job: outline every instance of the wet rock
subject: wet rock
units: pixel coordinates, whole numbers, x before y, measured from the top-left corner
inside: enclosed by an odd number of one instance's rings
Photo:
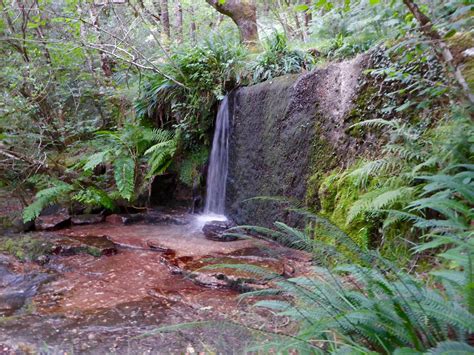
[[[71,218],[66,208],[51,208],[45,210],[35,221],[35,228],[38,230],[55,230],[63,228],[71,224]]]
[[[236,236],[224,234],[229,228],[233,227],[233,223],[229,221],[212,221],[204,225],[202,231],[207,239],[216,241],[227,242],[234,241],[238,239]]]
[[[164,246],[160,245],[158,241],[154,240],[148,240],[147,239],[146,244],[150,249],[165,253],[167,255],[173,255],[173,257],[176,253],[171,249]]]
[[[271,281],[281,276],[291,276],[293,272],[287,273],[288,270],[286,266],[289,260],[281,260],[273,258],[253,256],[240,257],[222,256],[204,257],[200,258],[182,257],[167,260],[169,264],[170,268],[179,269],[181,274],[186,275],[198,285],[211,288],[229,288],[240,292],[271,287]],[[258,272],[252,270],[253,267],[258,267]]]
[[[115,225],[119,225],[124,224],[124,222],[122,216],[117,214],[110,214],[112,215],[108,215],[105,219],[106,222]]]
[[[14,258],[3,256],[0,259],[0,316],[10,316],[23,307],[29,299],[35,295],[41,285],[51,279],[51,275],[37,271],[22,273],[21,270],[15,270],[14,264],[15,264]]]
[[[6,344],[0,343],[0,354],[11,355],[9,354],[14,355],[16,353],[12,347]]]
[[[289,201],[300,201],[308,199],[308,190],[314,183],[309,181],[309,177],[316,173],[323,175],[338,166],[349,166],[355,158],[373,150],[372,140],[367,137],[359,138],[345,133],[346,128],[353,124],[351,116],[356,101],[363,92],[359,92],[358,78],[365,78],[364,70],[369,67],[369,59],[366,53],[349,60],[330,64],[300,75],[291,75],[283,76],[255,85],[238,88],[234,93],[233,123],[230,140],[228,174],[226,196],[226,214],[239,224],[272,227],[275,220],[295,226],[305,225],[294,213],[288,213],[288,204],[281,201],[268,199],[250,200],[257,196],[284,196]],[[318,56],[317,51],[309,50],[313,55]],[[359,116],[364,118],[368,108]],[[310,206],[317,206],[320,201],[316,201]]]
[[[168,214],[164,214],[163,216],[165,220],[165,224],[166,223],[177,225],[186,225],[190,223],[189,219],[185,216],[187,215]]]
[[[61,239],[54,241],[54,246],[52,252],[54,255],[69,256],[80,254],[89,254],[94,256],[113,255],[117,253],[117,249],[116,245],[104,236],[86,236],[88,237],[75,238],[77,239],[67,238]]]
[[[109,216],[105,219],[107,223],[109,223],[117,225],[121,224],[125,225],[129,225],[141,223],[152,224],[166,224],[185,225],[190,223],[189,218],[185,214],[169,213],[165,213],[158,211],[150,211],[150,212],[130,214],[121,214],[123,215],[114,214]]]
[[[146,222],[146,214],[142,213],[139,213],[135,214],[122,215],[122,220],[124,225],[129,225],[139,223]]]
[[[35,225],[35,221],[24,222],[22,218],[18,217],[14,219],[12,225],[13,223],[12,229],[14,232],[19,233],[28,232],[34,230]]]
[[[104,221],[105,220],[105,216],[101,214],[84,214],[82,215],[76,215],[71,217],[71,223],[75,225],[84,225],[100,223]]]
[[[50,256],[48,255],[40,255],[36,260],[36,262],[40,264],[40,265],[44,265],[48,263],[50,260]]]

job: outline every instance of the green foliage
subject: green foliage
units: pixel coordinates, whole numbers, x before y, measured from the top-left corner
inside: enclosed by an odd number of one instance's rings
[[[158,143],[155,144],[145,151],[144,155],[150,157],[148,158],[149,170],[147,177],[162,174],[169,167],[175,154],[180,137],[179,132],[175,132],[174,134],[170,132],[166,132],[166,134],[164,134],[158,139]]]
[[[98,206],[103,207],[111,211],[115,209],[115,205],[114,201],[105,191],[100,189],[96,187],[91,186],[81,190],[76,193],[72,196],[72,199],[87,206]]]
[[[27,222],[33,220],[40,215],[41,211],[48,206],[53,204],[59,201],[69,194],[73,190],[72,186],[66,183],[58,181],[54,181],[52,186],[43,189],[37,192],[35,197],[35,201],[25,208],[23,212],[23,218],[24,222]]]
[[[323,8],[324,10],[314,17],[311,30],[311,39],[318,50],[323,54],[330,57],[349,57],[368,50],[385,40],[392,38],[397,34],[397,29],[404,20],[400,15],[403,6],[400,2],[388,1],[380,1],[376,3],[371,1],[349,1],[336,3],[332,1],[319,1],[316,6],[316,10]]]
[[[293,349],[302,352],[310,350],[314,352],[336,350],[344,344],[358,344],[367,347],[366,351],[374,351],[387,353],[410,351],[441,353],[449,349],[474,350],[467,343],[467,339],[474,329],[474,315],[472,305],[474,292],[472,288],[474,245],[472,241],[472,226],[466,224],[463,229],[457,228],[459,218],[444,206],[455,198],[455,210],[469,211],[470,201],[464,198],[474,192],[474,184],[467,180],[460,184],[446,179],[443,173],[431,175],[430,181],[444,184],[425,188],[431,197],[413,201],[409,211],[421,206],[427,212],[437,210],[439,217],[425,219],[429,224],[420,225],[430,238],[431,242],[420,244],[417,251],[444,245],[445,249],[437,258],[448,258],[456,263],[447,268],[440,268],[431,273],[444,287],[431,286],[428,280],[419,280],[373,251],[359,247],[353,239],[325,219],[305,211],[305,216],[327,231],[328,235],[351,251],[350,256],[337,250],[332,244],[313,239],[312,235],[280,223],[275,223],[275,230],[258,227],[240,226],[239,230],[245,229],[277,240],[287,245],[315,253],[320,264],[326,263],[320,256],[322,250],[325,255],[338,261],[336,268],[314,267],[314,277],[308,275],[287,279],[266,273],[263,268],[254,272],[272,277],[277,287],[273,289],[248,293],[243,297],[273,295],[280,295],[277,301],[260,301],[257,306],[273,309],[280,315],[288,317],[299,322],[301,330],[290,340],[276,336],[274,341],[264,345],[264,349],[278,348],[282,351]],[[437,193],[447,189],[451,195],[440,199]],[[335,334],[338,341],[334,342],[331,334]],[[440,230],[440,219],[445,222]],[[332,344],[319,347],[314,344]]]
[[[254,83],[265,81],[280,76],[288,74],[300,73],[304,70],[311,70],[313,67],[315,62],[313,57],[308,53],[298,50],[290,50],[285,35],[280,33],[274,33],[273,37],[267,40],[264,46],[265,49],[263,53],[259,54],[254,61],[249,64],[249,71],[252,77],[251,81]]]
[[[50,254],[53,248],[52,244],[40,239],[36,239],[27,235],[23,236],[18,235],[14,237],[4,237],[0,238],[0,252],[6,253],[14,256],[20,260],[25,261],[35,261],[39,257],[43,255]]]
[[[115,182],[119,192],[122,197],[129,201],[132,199],[134,193],[135,185],[135,174],[134,167],[135,169],[135,164],[134,160],[130,157],[118,157],[114,162],[114,172]]]
[[[179,134],[164,130],[147,128],[132,124],[128,124],[119,131],[97,131],[95,140],[89,142],[97,151],[88,155],[71,165],[68,171],[74,178],[74,183],[68,184],[51,178],[45,175],[35,175],[28,180],[38,191],[34,202],[24,209],[24,220],[28,221],[36,218],[44,208],[53,203],[75,201],[90,207],[100,207],[112,210],[116,209],[116,199],[123,199],[132,204],[152,176],[163,173],[171,163],[175,153],[179,138]],[[105,170],[105,174],[98,174],[94,172],[101,164]],[[148,164],[148,174],[142,174]],[[112,174],[107,174],[108,169],[112,169]]]
[[[472,155],[471,151],[472,143],[467,136],[474,134],[473,127],[465,113],[454,112],[446,123],[430,128],[423,123],[414,125],[395,120],[374,119],[355,124],[362,127],[383,128],[388,141],[381,149],[379,159],[359,162],[345,171],[336,171],[324,178],[320,186],[318,194],[321,206],[320,213],[346,232],[362,246],[376,247],[383,250],[384,255],[392,259],[407,259],[407,251],[410,243],[419,239],[419,233],[412,227],[431,227],[436,221],[422,223],[423,219],[409,218],[406,214],[390,211],[396,209],[401,210],[409,207],[415,210],[411,203],[426,194],[425,187],[430,190],[449,182],[451,187],[463,187],[462,181],[468,181],[467,169],[462,163],[471,161]],[[445,170],[450,172],[459,171],[459,177],[452,177],[448,175],[437,175],[436,181],[430,181],[432,173]],[[419,214],[418,218],[422,218],[423,209],[428,206],[423,206],[416,210]],[[441,201],[448,193],[447,189],[438,195]],[[451,207],[455,202],[445,200],[444,204]],[[463,220],[469,220],[470,215],[464,215]],[[402,230],[404,234],[403,240],[399,237]],[[447,207],[439,213],[447,213]],[[451,213],[466,213],[459,211],[453,211]],[[320,238],[319,231],[314,231]]]
[[[369,247],[371,235],[374,221],[370,218],[370,214],[366,214],[362,213],[350,219],[348,218],[349,212],[360,196],[363,192],[360,191],[352,178],[343,178],[343,174],[349,171],[342,172],[335,172],[329,175],[322,180],[318,193],[320,204],[321,205],[320,214],[328,218],[336,225],[354,238],[361,247]],[[323,238],[321,231],[315,230],[315,238]]]
[[[153,122],[159,126],[168,128],[172,126],[180,129],[185,147],[192,148],[199,144],[208,144],[208,134],[214,118],[212,107],[222,98],[229,87],[233,88],[240,79],[240,69],[246,52],[235,39],[225,36],[211,36],[198,45],[182,47],[173,52],[162,70],[166,75],[155,75],[148,78],[141,96],[135,103],[135,107],[138,117],[146,122]],[[169,78],[174,78],[183,85],[178,84]]]
[[[201,177],[199,169],[205,164],[207,160],[209,155],[209,151],[205,148],[201,148],[199,151],[193,152],[185,159],[181,163],[179,174],[180,180],[186,185],[192,187],[196,180]]]

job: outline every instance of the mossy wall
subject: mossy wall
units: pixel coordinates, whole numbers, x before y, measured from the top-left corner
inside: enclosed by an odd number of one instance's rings
[[[283,76],[272,81],[240,89],[233,96],[233,116],[231,132],[227,197],[227,214],[239,224],[252,224],[269,225],[278,220],[297,224],[295,216],[287,213],[282,203],[266,200],[247,200],[260,196],[277,196],[306,203],[307,207],[319,211],[321,207],[320,185],[334,169],[350,166],[359,156],[370,155],[370,147],[374,146],[375,138],[350,127],[353,123],[360,121],[377,96],[376,91],[364,82],[365,78],[363,71],[368,65],[368,55],[362,55],[352,60],[333,64],[299,76]]]

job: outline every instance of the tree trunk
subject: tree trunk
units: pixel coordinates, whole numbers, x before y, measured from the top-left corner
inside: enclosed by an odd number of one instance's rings
[[[95,4],[91,4],[89,10],[90,22],[94,27],[94,32],[96,33],[98,42],[101,47],[105,46],[102,34],[100,30],[100,23],[99,19],[100,9]],[[114,62],[107,54],[100,50],[100,55],[101,67],[104,74],[106,85],[110,85],[112,74],[113,74],[112,69]]]
[[[434,27],[430,19],[423,13],[421,11],[416,3],[411,0],[402,0],[419,23],[420,24],[422,33],[426,36],[431,39],[436,52],[439,53],[438,58],[446,63],[447,65],[453,72],[454,77],[470,102],[474,105],[474,95],[471,91],[461,71],[461,68],[454,62],[454,58],[447,44],[443,41],[441,36]]]
[[[243,43],[248,47],[255,50],[258,46],[259,41],[257,23],[256,7],[252,0],[228,0],[224,2],[220,2],[219,0],[205,0],[219,12],[230,17],[238,27],[240,34],[242,44]]]
[[[171,36],[170,29],[169,13],[168,6],[168,0],[161,0],[161,21],[163,28],[163,39],[166,45],[169,41]]]
[[[176,14],[176,19],[175,23],[176,31],[176,38],[178,43],[182,43],[183,39],[183,11],[182,7],[181,2],[180,0],[176,0],[175,8]]]
[[[311,21],[312,21],[312,14],[311,9],[307,9],[304,14],[304,18],[306,33],[308,34]],[[305,0],[305,4],[309,7],[311,4],[312,0]]]
[[[297,33],[297,34],[304,43],[305,40],[305,30],[301,24],[301,22],[299,18],[298,13],[294,13],[295,25]]]
[[[197,40],[197,34],[196,36],[197,28],[195,20],[195,9],[193,4],[191,4],[190,11],[191,15],[190,32],[191,40],[193,44],[196,44]]]

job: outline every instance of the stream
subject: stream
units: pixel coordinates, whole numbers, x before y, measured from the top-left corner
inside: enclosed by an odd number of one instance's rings
[[[0,353],[103,353],[191,353],[197,351],[228,353],[241,353],[256,337],[248,327],[255,327],[274,332],[288,331],[287,320],[276,317],[269,311],[252,307],[254,299],[239,301],[238,296],[243,291],[270,287],[272,282],[241,270],[227,268],[201,269],[212,264],[248,264],[261,266],[282,277],[291,277],[306,270],[310,261],[306,254],[268,241],[252,238],[226,242],[213,241],[205,238],[196,222],[196,216],[174,211],[154,224],[147,221],[126,225],[116,216],[109,216],[105,222],[89,225],[74,226],[52,232],[36,232],[23,236],[18,235],[9,238],[24,238],[45,250],[35,257],[35,261],[20,261],[7,253],[0,254]],[[190,327],[169,331],[162,327],[191,322],[206,322]]]

